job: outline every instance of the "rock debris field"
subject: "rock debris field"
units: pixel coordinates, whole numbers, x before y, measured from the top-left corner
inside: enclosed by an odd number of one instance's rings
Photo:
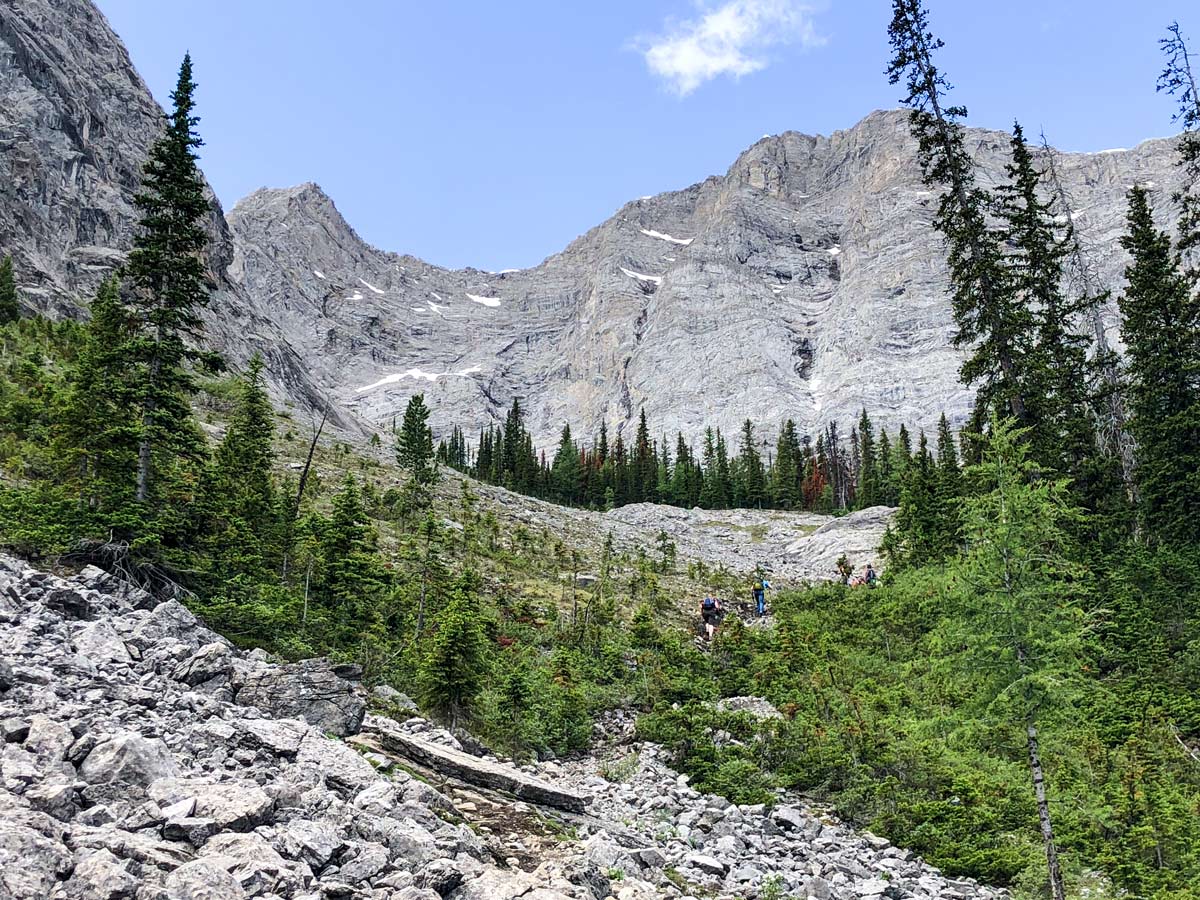
[[[453,778],[422,767],[441,765],[437,747],[461,751],[464,743],[418,716],[399,722],[366,713],[366,694],[352,669],[321,660],[279,665],[261,651],[243,653],[209,630],[174,599],[162,602],[93,567],[69,578],[40,572],[17,560],[0,556],[0,898],[19,900],[236,900],[243,897],[387,900],[594,900],[663,897],[970,898],[1002,897],[1004,892],[944,877],[911,854],[784,796],[771,808],[738,806],[694,791],[668,765],[662,748],[630,743],[632,715],[608,714],[597,732],[620,758],[619,773],[596,757],[519,767],[462,752],[446,753],[457,765]],[[579,812],[538,805],[538,800],[584,809]],[[495,789],[528,791],[520,801]]]

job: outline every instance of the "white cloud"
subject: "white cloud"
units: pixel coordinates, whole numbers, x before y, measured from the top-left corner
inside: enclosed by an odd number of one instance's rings
[[[806,49],[824,44],[826,40],[817,32],[813,20],[815,5],[792,0],[730,0],[716,7],[701,3],[699,18],[668,23],[666,33],[638,43],[648,67],[681,96],[687,95],[703,84],[721,75],[731,75],[736,78],[761,70],[768,65],[767,49],[774,45],[797,44]]]

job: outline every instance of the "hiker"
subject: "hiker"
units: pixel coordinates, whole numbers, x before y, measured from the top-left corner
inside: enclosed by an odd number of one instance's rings
[[[720,616],[722,605],[720,600],[707,594],[701,602],[700,609],[706,638],[712,641]]]
[[[754,604],[754,612],[756,616],[760,618],[764,617],[766,613],[765,598],[765,591],[772,588],[770,583],[760,571],[755,577],[752,588],[752,593]]]
[[[847,586],[851,586],[853,570],[853,568],[846,556],[843,554],[839,559],[837,563],[837,570],[840,583]]]
[[[867,564],[864,576],[864,581],[867,586],[872,588],[876,586],[878,581],[878,576],[871,564]]]

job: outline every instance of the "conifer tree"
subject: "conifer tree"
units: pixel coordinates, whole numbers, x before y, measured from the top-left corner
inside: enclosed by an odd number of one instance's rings
[[[765,473],[761,457],[756,442],[753,424],[748,418],[742,425],[735,483],[735,505],[742,507],[760,507],[764,499]]]
[[[188,365],[213,359],[194,349],[203,329],[199,313],[209,300],[202,256],[209,240],[203,224],[211,209],[197,165],[196,149],[203,144],[196,133],[191,56],[184,56],[164,134],[152,146],[144,168],[142,186],[134,201],[141,216],[125,272],[134,316],[141,330],[127,345],[127,361],[132,371],[132,398],[140,420],[136,499],[144,505],[153,502],[157,490],[159,508],[164,502],[163,492],[156,489],[156,476],[182,463],[199,461],[204,455],[203,441],[193,423],[188,398],[196,389]]]
[[[1031,412],[1030,438],[1035,459],[1051,471],[1073,478],[1083,495],[1090,492],[1082,480],[1090,460],[1096,455],[1097,445],[1089,410],[1089,387],[1097,381],[1087,359],[1087,342],[1077,321],[1090,298],[1067,299],[1062,288],[1064,260],[1068,252],[1070,235],[1055,220],[1054,201],[1043,196],[1041,180],[1019,122],[1015,125],[1011,141],[1011,160],[1005,165],[1008,181],[997,189],[997,212],[1002,224],[1008,290],[1012,292],[1015,304],[1025,308],[1036,331],[1036,344],[1028,359],[1025,396]]]
[[[1126,271],[1127,287],[1120,299],[1122,337],[1126,345],[1130,430],[1137,443],[1137,477],[1141,521],[1150,535],[1166,542],[1194,545],[1200,537],[1200,298],[1192,292],[1171,245],[1171,238],[1155,226],[1145,189],[1136,186],[1130,193],[1128,231],[1121,243],[1133,258]]]
[[[1179,210],[1178,235],[1178,249],[1186,263],[1190,259],[1192,264],[1187,267],[1187,275],[1193,286],[1200,282],[1200,261],[1192,255],[1200,246],[1200,88],[1197,77],[1197,64],[1179,25],[1177,21],[1168,27],[1168,37],[1160,41],[1167,62],[1158,82],[1157,89],[1172,96],[1178,101],[1178,110],[1173,120],[1183,127],[1179,142],[1179,161],[1184,175],[1182,188],[1173,196]]]
[[[20,310],[15,283],[12,258],[9,254],[0,261],[0,325],[16,321],[20,316]]]
[[[878,457],[874,434],[874,429],[865,407],[861,413],[858,428],[859,464],[857,491],[857,505],[861,508],[871,507],[880,502],[881,489],[880,485]]]
[[[436,629],[421,665],[418,679],[423,705],[454,729],[466,724],[471,718],[474,702],[483,686],[488,664],[487,643],[476,608],[477,603],[474,573],[466,572],[454,584],[436,622]]]
[[[62,428],[59,435],[60,453],[71,469],[70,476],[80,478],[82,502],[98,519],[101,528],[128,535],[133,527],[131,518],[137,458],[138,423],[131,413],[131,388],[125,350],[136,326],[120,300],[120,282],[113,276],[102,284],[92,304],[83,350],[70,376]]]
[[[943,544],[944,526],[937,494],[938,481],[936,465],[929,450],[926,436],[922,431],[917,449],[905,473],[894,530],[889,532],[889,540],[885,546],[890,565],[897,568],[922,566],[940,560]]]
[[[907,93],[903,102],[911,111],[910,128],[918,144],[918,155],[925,183],[943,189],[933,226],[946,238],[952,289],[952,305],[957,327],[954,343],[970,352],[960,372],[963,383],[977,386],[977,402],[982,408],[995,409],[1024,423],[1029,420],[1025,394],[1026,365],[1031,352],[1032,329],[1029,310],[1015,298],[1007,286],[999,238],[987,221],[992,198],[976,181],[973,162],[965,147],[962,121],[967,115],[966,107],[945,105],[951,85],[935,65],[933,56],[944,44],[931,34],[922,0],[893,0],[893,20],[888,31],[894,55],[887,71],[892,85],[904,80]]]
[[[785,509],[798,508],[800,504],[801,462],[801,450],[794,420],[788,418],[781,429],[777,440],[775,462],[772,470],[771,493],[774,504]]]
[[[425,403],[423,394],[415,394],[408,402],[396,441],[396,456],[400,467],[409,473],[413,480],[420,485],[430,485],[437,480],[437,472],[434,458],[432,432],[428,424],[429,410]]]
[[[558,502],[568,505],[578,502],[581,493],[582,473],[578,448],[574,443],[569,425],[564,425],[557,450],[551,468],[551,478],[553,494]]]
[[[878,451],[879,503],[890,506],[895,506],[898,501],[899,488],[895,478],[895,464],[894,453],[887,430],[883,428],[880,433]]]
[[[939,419],[936,448],[936,469],[934,495],[936,522],[936,533],[933,550],[935,558],[943,558],[952,554],[958,544],[960,528],[960,504],[962,497],[961,475],[955,441],[944,412]]]
[[[1043,761],[1042,727],[1049,716],[1069,709],[1083,669],[1085,621],[1081,601],[1082,571],[1072,563],[1069,536],[1076,514],[1065,482],[1036,477],[1037,466],[1029,459],[1024,439],[1008,423],[992,418],[982,463],[969,471],[974,494],[965,506],[965,531],[969,550],[956,568],[962,588],[954,599],[956,615],[944,617],[941,645],[952,649],[965,683],[977,698],[983,715],[1021,735],[1039,819],[1052,897],[1064,900],[1065,893]]]
[[[235,405],[226,433],[215,453],[206,484],[204,503],[213,519],[213,544],[218,554],[222,555],[230,571],[259,572],[262,565],[274,566],[282,550],[279,544],[281,524],[272,474],[273,462],[274,412],[265,388],[262,357],[256,353],[238,382]],[[232,539],[224,537],[232,532],[241,535],[243,559],[234,559]]]
[[[632,463],[631,502],[653,502],[656,498],[656,492],[658,476],[658,462],[656,453],[652,444],[644,408],[642,408],[636,432]]]

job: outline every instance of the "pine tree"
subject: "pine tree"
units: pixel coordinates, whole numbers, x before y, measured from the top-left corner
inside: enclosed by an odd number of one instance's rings
[[[874,435],[874,429],[865,407],[861,413],[858,429],[859,467],[857,486],[857,504],[861,509],[879,504],[881,491],[878,456]]]
[[[776,447],[776,453],[771,480],[771,494],[774,504],[785,509],[798,508],[800,504],[801,462],[801,450],[794,420],[788,419],[781,428]]]
[[[960,505],[962,497],[961,475],[955,441],[944,412],[940,417],[937,435],[934,498],[936,517],[936,528],[934,540],[933,553],[936,558],[945,558],[954,552],[959,542],[960,526]]]
[[[9,254],[0,261],[0,325],[16,321],[20,316],[20,310],[15,283],[12,258]]]
[[[965,147],[962,121],[968,113],[965,107],[944,105],[951,85],[934,63],[932,55],[944,45],[931,34],[922,0],[893,0],[893,18],[888,34],[895,54],[887,70],[892,85],[904,80],[907,92],[903,102],[911,110],[910,128],[918,144],[918,157],[926,184],[943,189],[933,225],[946,239],[952,289],[952,306],[957,326],[954,344],[970,352],[959,373],[964,384],[977,386],[977,403],[1026,423],[1031,415],[1026,408],[1025,379],[1033,332],[1030,311],[1015,298],[1007,283],[998,236],[988,225],[988,212],[994,201],[976,182],[973,162]]]
[[[66,403],[59,435],[59,454],[68,464],[68,477],[79,479],[84,506],[97,517],[101,529],[125,535],[134,532],[137,517],[133,507],[139,424],[131,413],[131,385],[124,351],[136,327],[120,299],[120,283],[115,276],[104,281],[91,305],[84,347],[69,377]]]
[[[1060,226],[1055,219],[1053,200],[1044,198],[1041,180],[1019,122],[1011,138],[1011,160],[1006,165],[1008,183],[999,187],[997,212],[1001,221],[1008,289],[1034,320],[1037,341],[1028,358],[1025,395],[1031,414],[1030,436],[1034,458],[1051,471],[1073,478],[1083,495],[1090,493],[1082,478],[1091,459],[1097,454],[1097,445],[1090,413],[1089,387],[1097,381],[1087,357],[1088,339],[1081,334],[1078,320],[1089,298],[1068,301],[1062,290],[1064,260],[1069,250],[1070,225]]]
[[[418,675],[418,681],[424,706],[454,729],[466,724],[471,718],[475,700],[483,686],[488,664],[486,639],[476,610],[477,602],[474,574],[467,571],[458,579],[449,592],[448,600],[437,617],[435,633],[431,639]]]
[[[1167,542],[1189,545],[1200,541],[1200,298],[1191,291],[1168,236],[1155,227],[1145,190],[1137,186],[1130,192],[1129,229],[1121,243],[1133,258],[1126,271],[1127,287],[1120,299],[1122,337],[1126,345],[1130,420],[1129,428],[1137,444],[1137,478],[1141,521],[1150,535]]]
[[[940,560],[942,554],[944,527],[937,495],[938,478],[935,462],[929,450],[926,436],[922,431],[917,449],[905,473],[895,525],[885,545],[890,565],[895,568],[918,567]]]
[[[1183,127],[1179,142],[1179,160],[1183,173],[1183,186],[1173,197],[1179,209],[1178,236],[1178,248],[1185,261],[1192,258],[1192,264],[1187,270],[1187,276],[1194,287],[1200,280],[1200,261],[1190,255],[1200,248],[1200,87],[1197,82],[1196,65],[1179,25],[1176,21],[1168,29],[1169,36],[1160,41],[1167,62],[1158,82],[1157,89],[1172,96],[1178,101],[1178,110],[1173,120]]]
[[[551,468],[551,479],[553,495],[557,502],[567,505],[578,503],[581,495],[582,473],[578,448],[573,441],[569,425],[564,425],[557,450]]]
[[[400,467],[409,473],[414,482],[424,487],[437,481],[437,471],[434,459],[432,432],[428,424],[429,412],[422,394],[417,394],[411,397],[406,407],[400,430],[396,440],[396,456]]]
[[[213,520],[209,535],[215,551],[222,559],[227,572],[261,573],[264,566],[274,567],[281,557],[281,522],[272,475],[273,465],[274,412],[267,394],[263,377],[264,361],[257,353],[238,382],[235,405],[226,433],[215,453],[206,486],[203,503]],[[241,547],[234,551],[232,531],[240,535]]]
[[[370,628],[378,621],[375,603],[384,584],[376,538],[363,505],[361,491],[353,475],[347,473],[340,491],[334,496],[331,517],[321,537],[320,553],[324,563],[322,589],[325,602],[343,635],[342,640],[353,640],[359,632]]]
[[[195,130],[191,56],[184,56],[173,97],[173,111],[168,114],[165,133],[152,146],[144,168],[142,186],[134,201],[141,216],[125,271],[135,320],[141,325],[140,331],[127,345],[127,362],[132,371],[133,402],[140,421],[136,498],[144,505],[156,500],[160,511],[166,507],[166,492],[155,487],[157,477],[180,465],[203,460],[204,444],[194,424],[188,399],[196,390],[188,364],[211,359],[194,348],[203,330],[199,312],[209,301],[202,256],[209,240],[203,224],[211,209],[197,165],[196,150],[202,143]]]
[[[765,473],[760,453],[757,446],[753,424],[748,418],[742,425],[735,481],[735,505],[739,507],[756,507],[762,505],[765,495]]]
[[[632,463],[633,475],[631,502],[653,502],[656,498],[658,467],[658,460],[650,438],[644,407],[640,412],[639,423],[636,432]]]
[[[1007,423],[992,418],[982,464],[969,470],[974,495],[965,505],[965,529],[968,551],[956,568],[961,589],[950,599],[956,614],[943,617],[940,646],[950,648],[966,686],[978,700],[982,715],[1021,735],[1040,824],[1052,896],[1061,900],[1065,894],[1043,763],[1042,724],[1055,710],[1070,710],[1083,668],[1085,623],[1081,593],[1086,574],[1071,562],[1072,552],[1068,538],[1078,517],[1065,482],[1036,477],[1038,467],[1029,459],[1024,438]]]
[[[895,506],[898,501],[899,489],[895,476],[895,464],[894,453],[887,430],[883,428],[880,433],[878,451],[878,466],[879,488],[880,493],[879,502],[889,506]]]

